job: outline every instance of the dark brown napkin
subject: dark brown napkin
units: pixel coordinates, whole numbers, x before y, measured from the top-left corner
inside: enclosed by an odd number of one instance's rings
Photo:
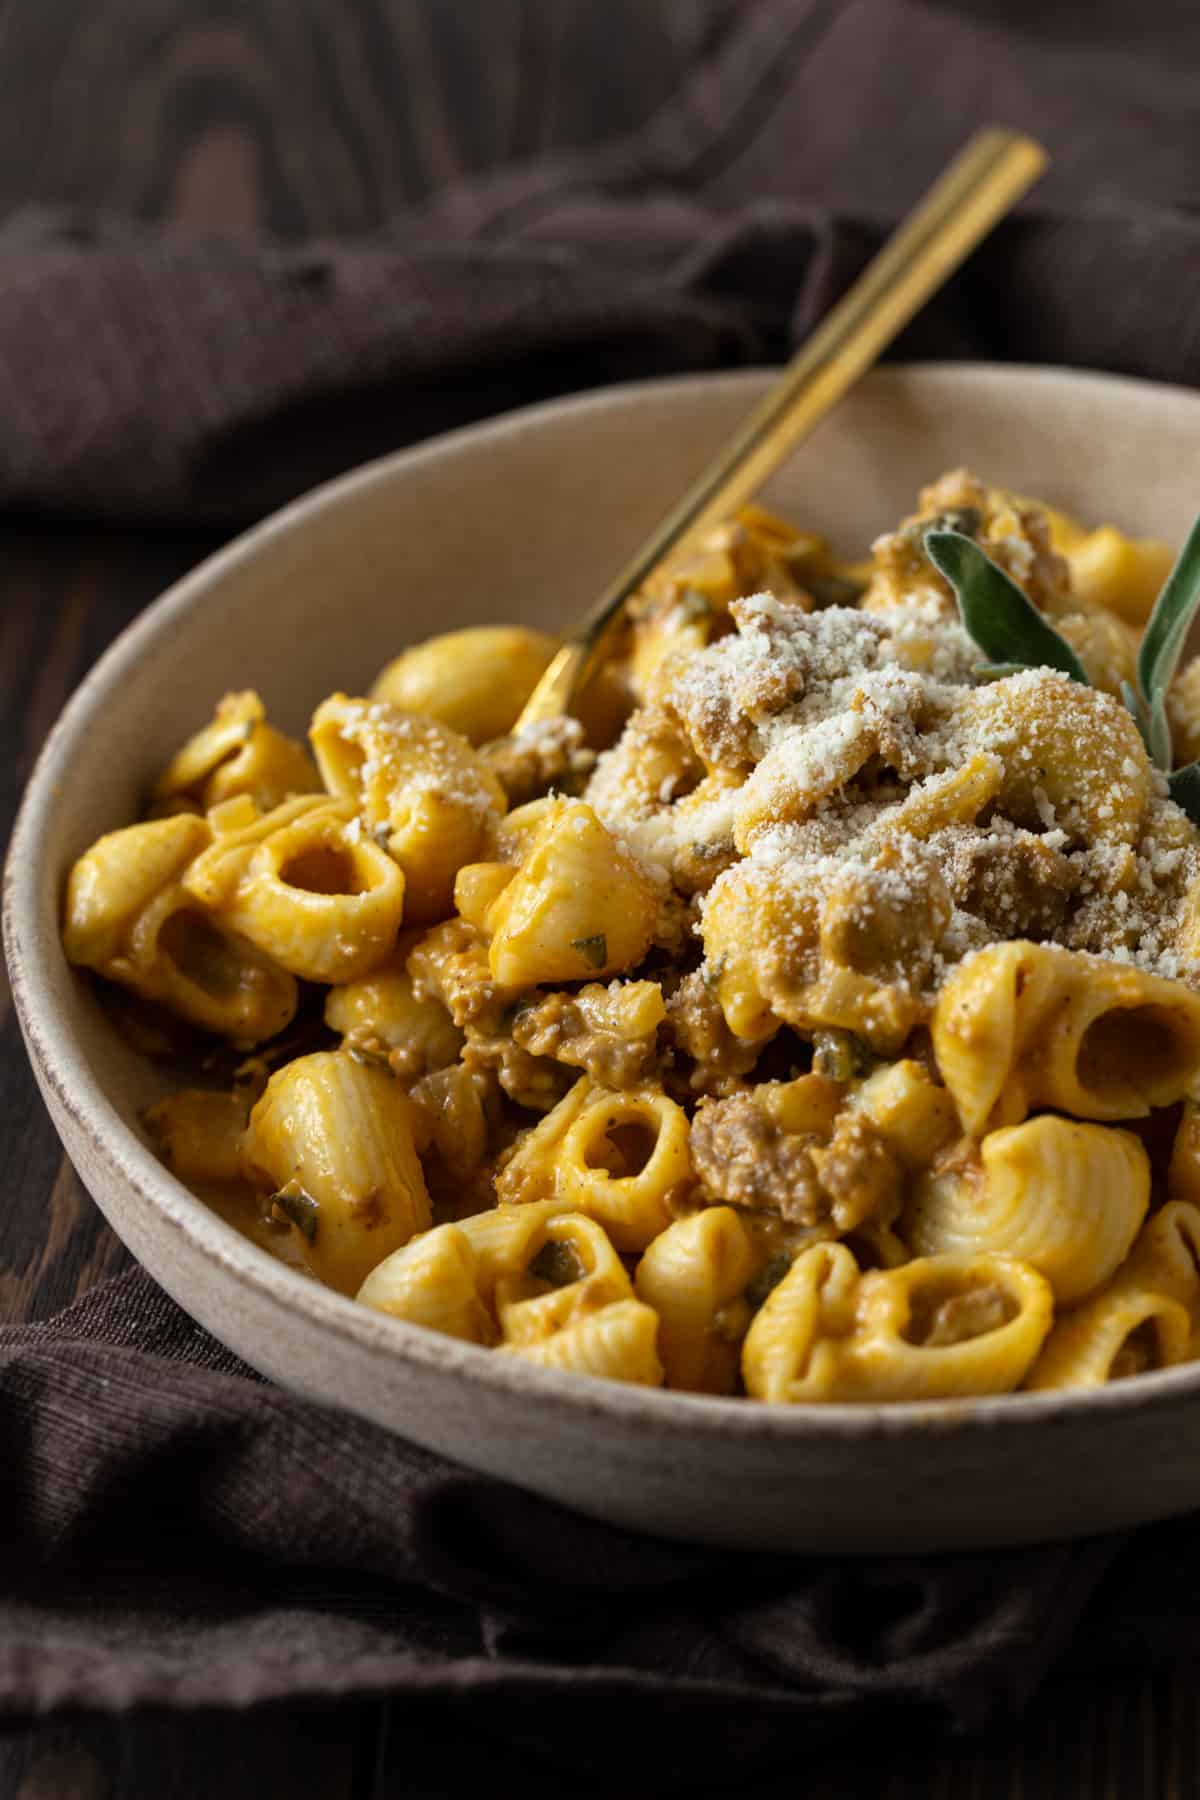
[[[286,247],[146,231],[121,222],[45,215],[17,217],[0,230],[0,501],[130,518],[245,520],[361,458],[515,404],[606,381],[780,359],[854,274],[879,238],[976,126],[996,120],[1035,131],[1054,157],[1049,176],[905,335],[899,353],[1066,362],[1183,381],[1200,378],[1200,82],[1200,10],[1187,0],[1147,0],[1136,7],[1002,0],[755,0],[665,111],[633,141],[492,177],[365,240]]]
[[[902,353],[1060,360],[1194,382],[1200,375],[1199,12],[1161,0],[1110,11],[1055,0],[1018,8],[1011,0],[758,0],[662,115],[634,141],[491,178],[365,241],[288,247],[157,234],[114,221],[28,215],[0,229],[0,502],[136,519],[243,520],[363,457],[519,402],[616,379],[777,359],[807,329],[971,128],[992,119],[1032,128],[1054,153],[1053,173],[905,336]],[[1200,1577],[1200,1540],[1188,1521],[1117,1539],[974,1556],[858,1560],[723,1553],[631,1537],[430,1457],[371,1427],[259,1383],[137,1273],[94,1293],[56,1321],[0,1332],[0,1449],[6,1528],[0,1567],[0,1714],[147,1704],[183,1708],[375,1692],[401,1697],[417,1736],[502,1793],[506,1756],[582,1791],[610,1792],[637,1739],[642,1792],[742,1779],[887,1713],[970,1726],[1011,1715],[1048,1672],[1200,1653],[1192,1617],[1161,1606]]]
[[[417,1450],[373,1426],[266,1385],[196,1326],[138,1270],[97,1289],[55,1320],[0,1333],[0,1454],[7,1526],[0,1572],[0,1715],[152,1705],[183,1709],[383,1693],[419,1705],[428,1731],[469,1696],[469,1728],[485,1733],[487,1773],[502,1753],[572,1778],[576,1791],[609,1793],[637,1740],[639,1792],[660,1793],[763,1771],[800,1743],[810,1750],[869,1719],[915,1709],[930,1723],[970,1726],[1013,1715],[1063,1650],[1088,1602],[1087,1663],[1180,1650],[1178,1635],[1131,1639],[1147,1561],[1163,1555],[1151,1533],[1135,1539],[1105,1582],[1124,1539],[947,1557],[830,1558],[716,1551],[628,1534]],[[1173,1579],[1183,1587],[1200,1568],[1196,1535],[1180,1529]]]

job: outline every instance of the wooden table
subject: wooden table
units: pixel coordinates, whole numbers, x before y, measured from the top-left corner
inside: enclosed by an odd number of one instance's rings
[[[366,229],[447,179],[551,145],[584,141],[635,125],[673,87],[684,64],[729,26],[739,0],[361,0],[246,0],[235,10],[212,0],[46,0],[0,13],[0,207],[36,202],[98,205],[215,230],[271,229],[285,236]],[[111,1795],[348,1800],[395,1794],[414,1800],[456,1792],[437,1746],[421,1747],[396,1709],[373,1704],[264,1709],[251,1715],[63,1722],[0,1736],[0,1795],[27,1800],[100,1800]],[[1197,1673],[1188,1665],[1169,1673],[1057,1684],[1014,1729],[959,1744],[911,1730],[899,1743],[858,1745],[813,1768],[797,1745],[796,1775],[740,1793],[752,1800],[804,1790],[811,1800],[988,1800],[994,1796],[1187,1800],[1200,1793]],[[107,643],[157,592],[221,541],[212,532],[160,532],[10,518],[0,521],[0,842],[5,843],[22,784],[61,704]],[[0,1233],[0,1317],[46,1317],[129,1261],[67,1162],[35,1089],[0,973],[0,1164],[8,1177]],[[626,56],[619,65],[601,52],[618,12]]]

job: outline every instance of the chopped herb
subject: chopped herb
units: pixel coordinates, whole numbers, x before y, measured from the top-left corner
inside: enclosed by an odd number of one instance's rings
[[[929,560],[952,586],[966,630],[994,666],[1047,667],[1059,670],[1084,686],[1091,684],[1074,650],[1047,622],[1017,584],[968,537],[956,530],[927,530],[924,541]]]
[[[874,1065],[874,1057],[869,1045],[854,1033],[836,1027],[814,1033],[812,1067],[814,1072],[834,1081],[845,1083],[868,1072]]]
[[[594,970],[602,968],[608,962],[608,951],[606,934],[600,933],[572,941],[572,946]]]
[[[270,1204],[270,1214],[274,1217],[281,1217],[297,1229],[310,1245],[316,1241],[320,1210],[318,1200],[298,1185],[290,1184],[273,1195]]]
[[[747,1305],[754,1311],[759,1310],[775,1287],[779,1285],[788,1273],[792,1265],[792,1258],[785,1253],[778,1253],[772,1257],[745,1287],[744,1296]]]
[[[582,1279],[585,1273],[581,1260],[571,1244],[550,1238],[542,1247],[528,1266],[529,1273],[556,1288],[566,1286]]]

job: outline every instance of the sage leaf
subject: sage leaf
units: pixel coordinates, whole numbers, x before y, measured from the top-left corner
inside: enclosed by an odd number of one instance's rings
[[[601,969],[608,960],[607,938],[603,932],[572,941],[571,947],[594,969]]]
[[[792,1257],[783,1252],[773,1255],[759,1272],[753,1277],[744,1290],[743,1296],[751,1311],[757,1312],[773,1290],[786,1277],[792,1265]]]
[[[1198,517],[1156,602],[1142,639],[1138,657],[1138,678],[1148,715],[1148,748],[1159,768],[1170,770],[1171,758],[1170,730],[1164,701],[1200,602],[1200,521]]]
[[[587,1272],[580,1257],[571,1244],[560,1240],[548,1240],[528,1265],[528,1273],[548,1283],[551,1287],[560,1288],[582,1280]]]
[[[1153,757],[1150,739],[1150,726],[1144,702],[1139,692],[1127,681],[1121,681],[1121,695],[1139,730],[1148,753]]]
[[[1194,762],[1168,775],[1168,785],[1171,799],[1180,807],[1195,824],[1200,825],[1200,763]]]
[[[303,1188],[294,1183],[290,1183],[272,1196],[270,1213],[295,1226],[310,1244],[315,1243],[320,1219],[320,1207],[318,1201]]]
[[[1021,590],[970,538],[957,531],[932,529],[925,534],[924,543],[928,557],[954,590],[963,622],[971,637],[993,664],[1027,668],[1048,667],[1063,672],[1082,685],[1090,684],[1076,652],[1045,620]]]

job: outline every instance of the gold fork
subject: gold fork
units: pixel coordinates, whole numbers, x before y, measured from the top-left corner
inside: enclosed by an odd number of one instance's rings
[[[663,519],[598,600],[594,608],[551,660],[512,730],[566,714],[602,658],[628,599],[673,549],[697,537],[748,500],[794,448],[874,362],[922,306],[1035,181],[1046,167],[1047,154],[1034,139],[1006,129],[989,127],[973,136],[788,364],[786,370],[728,444]]]

